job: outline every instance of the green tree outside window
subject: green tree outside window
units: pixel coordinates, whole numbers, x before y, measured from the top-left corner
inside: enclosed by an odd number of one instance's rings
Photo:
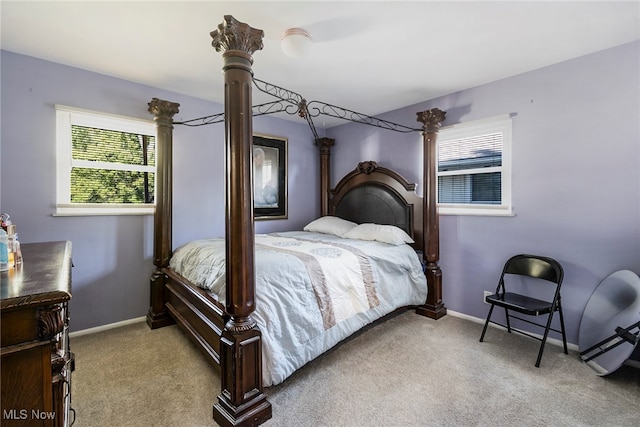
[[[155,137],[124,132],[72,125],[71,127],[72,139],[71,203],[145,204],[154,202],[154,173],[143,170],[155,166]]]

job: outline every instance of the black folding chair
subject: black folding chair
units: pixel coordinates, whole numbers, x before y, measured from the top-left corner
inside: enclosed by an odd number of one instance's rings
[[[487,317],[480,339],[481,343],[484,339],[485,333],[490,322],[507,328],[508,332],[513,331],[541,341],[537,359],[535,366],[539,367],[547,338],[550,330],[561,333],[564,347],[564,353],[568,355],[563,315],[562,311],[560,290],[564,274],[562,266],[554,259],[535,255],[521,254],[512,257],[505,264],[498,285],[494,294],[486,296],[485,301],[491,305]],[[519,293],[506,291],[512,289],[511,281],[507,286],[504,279],[509,275],[527,276],[538,280],[527,281],[527,285],[536,287],[551,283],[555,284],[555,291],[551,301],[543,300],[526,295],[520,290],[525,286],[518,286]],[[511,327],[510,318],[514,318],[545,329],[542,338]],[[490,320],[495,306],[505,308],[506,325]],[[513,315],[509,311],[530,316],[548,315],[547,321],[545,325]],[[551,327],[553,315],[558,310],[560,323],[560,331]]]

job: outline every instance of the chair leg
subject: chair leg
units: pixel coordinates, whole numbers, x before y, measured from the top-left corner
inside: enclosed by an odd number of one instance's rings
[[[506,322],[508,333],[511,333],[510,318],[509,313],[508,315],[508,310],[505,306],[505,314]]]
[[[566,337],[564,322],[562,308],[559,302],[558,307],[558,309],[560,321],[560,327],[563,341],[564,353],[564,354],[568,354],[568,351]]]
[[[553,316],[553,314],[555,310],[552,310],[549,314],[547,322],[539,351],[535,366],[539,367],[546,342],[549,332]]]
[[[491,304],[483,330],[479,341],[482,343],[491,317],[494,306],[495,305]]]

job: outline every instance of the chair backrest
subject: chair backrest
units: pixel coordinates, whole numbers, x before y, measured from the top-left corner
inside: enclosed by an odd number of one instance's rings
[[[561,265],[554,259],[547,257],[525,254],[519,254],[509,259],[505,264],[502,275],[509,274],[513,274],[531,277],[546,280],[555,283],[560,286],[562,282],[564,273]]]

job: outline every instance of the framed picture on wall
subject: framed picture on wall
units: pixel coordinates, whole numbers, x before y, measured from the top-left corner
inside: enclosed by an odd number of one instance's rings
[[[287,219],[287,138],[257,134],[253,134],[253,166],[254,204],[254,216],[255,220],[276,219]]]

